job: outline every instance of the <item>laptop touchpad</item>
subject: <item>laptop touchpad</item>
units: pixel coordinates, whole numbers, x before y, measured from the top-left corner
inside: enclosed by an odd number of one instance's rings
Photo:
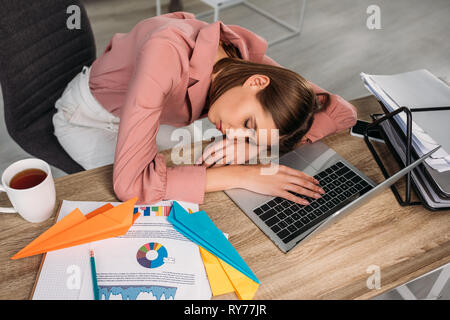
[[[289,152],[281,157],[279,161],[280,164],[288,166],[295,169],[303,172],[311,176],[315,175],[317,172],[317,170],[307,162],[304,160],[294,152]]]

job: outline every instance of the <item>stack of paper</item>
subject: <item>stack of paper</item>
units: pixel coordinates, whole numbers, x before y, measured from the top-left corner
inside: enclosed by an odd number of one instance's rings
[[[379,99],[390,112],[394,111],[400,107],[405,106],[411,109],[418,108],[433,108],[450,106],[450,87],[426,70],[419,70],[393,75],[369,75],[361,72],[362,79],[367,89]],[[412,128],[413,135],[412,142],[414,149],[420,157],[433,149],[438,145],[443,146],[425,161],[434,169],[440,172],[450,171],[450,156],[448,152],[450,149],[450,128],[448,124],[450,123],[450,110],[440,110],[438,111],[412,112],[413,125]],[[393,117],[405,133],[406,131],[406,113],[401,113]]]
[[[450,199],[442,196],[437,193],[432,186],[422,170],[411,170],[412,179],[418,189],[418,191],[422,198],[425,203],[430,207],[436,209],[446,208],[450,208]],[[391,143],[404,164],[406,163],[406,149],[405,145],[402,140],[398,135],[395,130],[389,122],[383,121],[381,125],[388,138]],[[413,155],[411,161],[415,161],[416,159]]]
[[[93,299],[93,289],[89,260],[89,250],[93,248],[95,255],[99,293],[102,299],[210,299],[211,295],[220,295],[234,291],[240,299],[252,299],[259,286],[259,281],[222,232],[217,228],[204,211],[198,211],[198,205],[184,202],[166,201],[151,205],[135,205],[137,197],[122,203],[112,203],[64,200],[59,211],[58,222],[11,258],[18,259],[46,252],[32,299]]]
[[[63,237],[73,246],[61,248],[47,253],[42,264],[32,298],[49,300],[54,299],[93,299],[93,289],[90,265],[89,250],[94,249],[98,284],[101,299],[111,300],[144,299],[170,300],[185,299],[210,299],[211,293],[207,277],[198,246],[175,230],[164,214],[172,206],[172,201],[164,201],[154,204],[134,205],[135,198],[123,203],[117,202],[63,201],[59,213],[57,223],[18,255],[16,258],[53,248],[47,245],[48,239],[56,240],[55,235],[64,233],[55,230],[72,222],[75,227],[65,229],[71,234],[83,227],[83,231],[76,234],[86,236],[82,244],[74,245],[76,239]],[[119,231],[122,220],[115,221],[111,224],[106,217],[116,220],[120,216],[125,216],[127,230],[122,230],[114,236],[105,239],[105,226],[112,226]],[[198,204],[179,202],[187,210],[198,210]],[[102,233],[102,241],[91,236]],[[78,224],[73,223],[73,218],[80,220]],[[128,225],[132,218],[133,224]],[[89,231],[87,226],[93,226]]]

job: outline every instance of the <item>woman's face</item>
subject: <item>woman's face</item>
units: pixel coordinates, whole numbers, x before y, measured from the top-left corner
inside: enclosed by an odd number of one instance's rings
[[[266,112],[256,96],[259,91],[263,89],[269,84],[270,80],[267,76],[261,75],[255,75],[248,78],[242,86],[238,86],[230,89],[221,95],[211,106],[208,113],[208,118],[216,127],[220,131],[228,136],[238,136],[241,134],[234,130],[243,129],[254,129],[253,138],[255,142],[259,143],[263,133],[266,138],[269,145],[271,142],[271,129],[276,129],[273,119],[270,113]]]

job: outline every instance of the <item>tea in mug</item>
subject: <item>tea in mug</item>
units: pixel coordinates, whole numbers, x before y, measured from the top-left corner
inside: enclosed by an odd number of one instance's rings
[[[15,175],[11,180],[9,184],[10,188],[19,189],[27,189],[36,186],[42,182],[47,177],[47,173],[39,169],[30,168],[32,169],[27,169],[20,172]]]

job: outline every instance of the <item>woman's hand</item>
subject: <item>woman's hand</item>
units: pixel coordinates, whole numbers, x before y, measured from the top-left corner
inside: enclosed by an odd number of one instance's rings
[[[286,166],[272,163],[273,164],[247,165],[243,166],[242,179],[240,179],[240,187],[255,192],[268,195],[281,197],[300,204],[303,205],[309,205],[308,201],[291,193],[292,192],[312,198],[320,198],[325,192],[318,184],[319,182],[312,177],[302,172]],[[274,172],[273,174],[261,174],[265,170],[275,171]],[[271,166],[278,166],[278,170],[274,170]]]
[[[258,154],[258,146],[251,141],[248,142],[244,139],[224,138],[220,138],[216,141],[208,145],[203,152],[202,156],[198,158],[195,164],[199,165],[203,165],[209,168],[235,164],[243,164],[247,162]]]

